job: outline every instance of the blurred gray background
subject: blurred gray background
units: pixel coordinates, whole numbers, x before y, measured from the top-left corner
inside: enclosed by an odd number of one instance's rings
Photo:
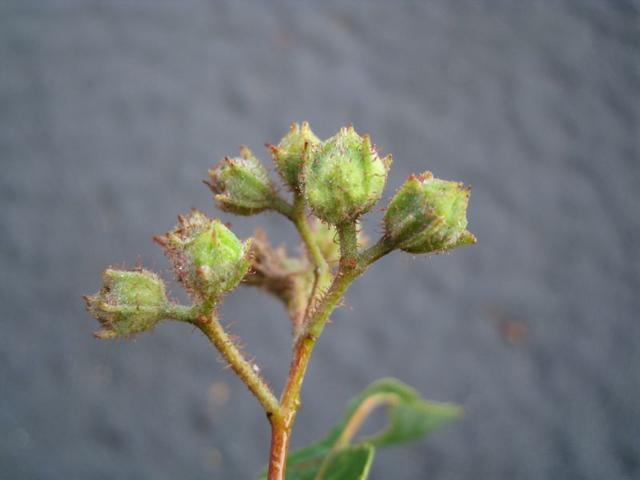
[[[293,442],[297,447],[323,435],[341,415],[346,401],[376,378],[395,375],[431,399],[460,402],[468,412],[462,421],[411,446],[379,452],[373,468],[373,479],[631,479],[640,477],[640,253],[640,167],[639,163],[640,21],[638,2],[463,2],[262,2],[42,0],[4,2],[0,12],[0,479],[254,479],[268,455],[268,427],[256,401],[222,365],[204,338],[183,325],[166,324],[131,341],[100,342],[91,336],[97,325],[84,311],[80,295],[97,291],[104,266],[141,263],[170,277],[167,263],[150,238],[173,227],[176,214],[194,207],[219,216],[202,181],[213,164],[244,142],[271,165],[262,143],[278,141],[292,121],[309,120],[317,134],[325,138],[350,121],[395,158],[382,204],[410,173],[429,169],[442,178],[461,180],[474,186],[469,212],[470,228],[479,238],[477,246],[426,259],[395,253],[374,266],[351,290],[319,344],[303,391],[303,405]],[[260,292],[243,289],[226,298],[223,317],[252,353],[275,388],[280,388],[289,362],[289,326],[278,303]],[[291,226],[273,214],[233,221],[235,232],[246,238],[262,223],[275,241],[297,247]],[[379,236],[379,211],[365,224],[370,237]]]

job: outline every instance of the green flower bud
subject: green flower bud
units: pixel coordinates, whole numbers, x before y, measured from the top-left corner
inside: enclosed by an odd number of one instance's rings
[[[88,312],[102,323],[102,328],[95,333],[96,338],[106,339],[129,335],[149,330],[161,319],[169,302],[166,295],[164,283],[157,275],[149,271],[141,269],[131,271],[112,269],[107,269],[103,275],[103,287],[96,295],[84,297]]]
[[[460,246],[476,243],[476,237],[466,230],[467,224],[466,212],[471,189],[461,183],[434,178],[431,172],[426,172],[419,176],[411,176],[402,186],[392,199],[388,207],[384,218],[385,234],[399,249],[415,254],[447,251]]]
[[[209,171],[210,182],[208,184],[221,210],[240,215],[250,215],[258,213],[271,207],[274,194],[274,187],[267,171],[261,163],[248,148],[241,146],[240,151],[240,157],[232,158],[226,157],[213,169]]]
[[[351,126],[342,129],[334,136],[311,150],[308,161],[304,164],[303,177],[305,196],[314,214],[322,220],[335,225],[355,220],[361,215],[369,211],[380,198],[386,181],[387,173],[391,163],[391,156],[380,158],[371,144],[368,134],[361,138]]]
[[[279,172],[282,177],[294,190],[299,191],[299,180],[300,174],[307,157],[309,150],[321,142],[312,131],[307,121],[300,124],[292,123],[289,131],[281,140],[277,146],[268,145],[272,152],[275,163]]]
[[[243,243],[226,227],[219,220],[211,220],[197,210],[193,210],[188,217],[179,216],[179,222],[175,229],[160,237],[155,237],[156,242],[163,246],[167,255],[173,264],[178,279],[197,301],[217,301],[221,295],[235,288],[245,275],[250,267],[250,260],[248,256],[250,241]]]

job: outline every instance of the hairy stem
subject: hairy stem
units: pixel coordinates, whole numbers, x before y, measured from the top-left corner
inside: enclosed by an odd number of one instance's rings
[[[255,396],[263,407],[269,418],[278,414],[280,407],[277,399],[269,387],[255,369],[255,365],[246,359],[233,340],[221,325],[212,307],[198,309],[178,306],[173,306],[168,314],[169,318],[190,323],[200,329],[216,348],[232,369]]]
[[[280,415],[272,421],[272,441],[268,480],[284,480],[289,437],[300,405],[300,393],[304,376],[306,372],[312,353],[318,338],[331,313],[335,308],[350,284],[357,277],[353,273],[347,274],[339,271],[327,294],[323,299],[294,346],[293,357],[290,368],[287,383],[283,392],[280,404]]]
[[[389,253],[394,250],[395,246],[388,238],[382,237],[379,241],[368,249],[362,252],[359,257],[359,264],[365,268]]]
[[[268,480],[284,480],[289,439],[296,415],[300,407],[300,393],[304,377],[315,345],[329,317],[340,301],[351,283],[366,270],[367,264],[358,261],[357,244],[357,235],[355,223],[338,227],[341,246],[341,256],[340,267],[327,293],[323,298],[315,311],[305,324],[305,328],[298,339],[294,347],[293,357],[286,386],[283,392],[280,404],[280,415],[272,420],[272,440]]]
[[[318,273],[326,274],[329,270],[328,265],[318,245],[313,236],[308,223],[304,208],[304,202],[301,196],[297,194],[295,200],[293,210],[293,222],[307,250],[310,259],[314,265]]]
[[[348,222],[337,226],[341,254],[340,259],[341,269],[355,269],[357,266],[358,255],[357,236],[357,227],[355,222]]]
[[[276,195],[274,195],[271,202],[271,208],[275,211],[281,214],[289,219],[293,221],[293,215],[294,207],[285,200]]]
[[[304,204],[304,199],[300,194],[296,194],[293,209],[293,222],[305,246],[308,256],[314,267],[314,282],[304,315],[304,319],[308,318],[309,313],[317,300],[320,294],[328,285],[331,279],[331,271],[326,260],[323,255],[318,244],[313,236],[305,213]],[[294,332],[294,338],[298,338],[302,325],[298,325]]]

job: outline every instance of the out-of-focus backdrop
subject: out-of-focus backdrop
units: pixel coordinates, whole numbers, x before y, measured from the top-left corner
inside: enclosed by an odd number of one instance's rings
[[[244,143],[271,162],[262,144],[279,140],[292,121],[308,120],[322,138],[351,122],[395,158],[381,206],[410,173],[432,170],[437,176],[471,183],[470,228],[479,238],[477,246],[426,259],[395,253],[377,264],[353,287],[318,346],[305,386],[294,447],[318,438],[341,416],[345,402],[377,377],[397,376],[431,399],[457,401],[467,409],[465,419],[420,442],[378,453],[373,479],[631,479],[640,477],[640,167],[639,163],[640,21],[638,2],[448,2],[272,2],[16,0],[0,5],[0,479],[253,479],[267,459],[268,426],[255,400],[221,364],[204,338],[183,325],[164,324],[132,341],[97,341],[91,335],[98,325],[85,313],[80,295],[97,291],[104,266],[141,263],[170,277],[167,263],[150,238],[173,227],[176,214],[195,207],[219,216],[202,181],[211,165]],[[289,362],[289,327],[278,302],[257,291],[243,289],[226,298],[223,319],[242,339],[274,387],[280,389]],[[242,238],[262,223],[274,240],[298,248],[291,227],[274,214],[230,221]],[[380,234],[378,211],[364,225],[371,238]]]

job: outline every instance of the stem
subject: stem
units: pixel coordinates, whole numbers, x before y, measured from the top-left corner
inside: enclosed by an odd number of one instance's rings
[[[306,248],[308,256],[314,266],[314,282],[303,317],[303,321],[308,318],[309,313],[317,300],[321,291],[327,286],[331,278],[331,271],[328,264],[317,243],[310,229],[304,207],[304,199],[301,194],[296,192],[293,207],[293,211],[292,220]],[[297,339],[300,333],[300,327],[303,325],[296,325],[294,331],[294,338]]]
[[[355,223],[338,226],[341,251],[340,267],[328,291],[311,317],[307,319],[303,330],[296,341],[286,387],[279,402],[263,379],[256,372],[252,363],[247,360],[219,322],[212,305],[189,307],[173,304],[165,307],[165,317],[193,324],[205,334],[264,408],[271,424],[272,432],[268,476],[268,480],[284,480],[290,436],[300,404],[300,393],[304,377],[315,345],[325,326],[327,321],[352,282],[365,271],[369,265],[394,249],[384,238],[370,248],[359,255],[357,249],[357,233]],[[311,234],[303,209],[297,211],[294,222],[317,267],[316,273],[324,265],[328,274],[330,270]],[[348,431],[352,432],[357,429],[361,421],[356,421]],[[348,441],[348,437],[340,440]]]
[[[275,194],[272,199],[272,203],[271,208],[281,214],[293,221],[293,215],[294,207],[286,201]]]
[[[365,267],[370,265],[395,249],[394,245],[388,238],[382,237],[379,241],[368,249],[361,253],[359,259],[359,263]]]
[[[341,257],[340,258],[341,268],[354,269],[357,265],[358,248],[357,247],[357,227],[355,221],[349,222],[337,226],[340,244]]]
[[[268,417],[277,416],[280,409],[279,402],[266,383],[254,369],[254,365],[246,359],[233,340],[221,325],[211,306],[199,309],[179,306],[171,306],[167,313],[168,318],[190,323],[199,328],[217,349],[233,370],[258,400],[263,407]]]
[[[290,429],[285,428],[284,425],[272,421],[271,449],[270,453],[268,475],[268,480],[284,480],[285,478],[286,463],[290,436]]]
[[[171,304],[165,307],[164,316],[169,319],[181,321],[189,323],[193,321],[199,315],[195,307],[188,306],[176,304]]]
[[[295,345],[287,383],[284,390],[280,404],[280,415],[272,421],[272,440],[268,480],[284,480],[289,436],[294,423],[296,415],[300,407],[300,393],[304,376],[317,340],[322,331],[327,320],[350,284],[359,275],[352,272],[349,274],[339,271],[332,285],[313,316],[310,319]]]
[[[309,226],[304,209],[304,201],[300,194],[296,194],[293,209],[293,221],[296,228],[305,245],[310,258],[317,270],[317,273],[327,273],[329,269],[328,265],[317,243],[314,238]]]
[[[300,407],[300,393],[304,377],[315,345],[329,317],[353,280],[366,270],[366,264],[358,262],[357,249],[357,240],[355,223],[338,226],[342,253],[339,270],[327,294],[322,300],[312,317],[308,319],[304,330],[296,342],[287,382],[281,398],[279,415],[272,420],[272,440],[269,469],[268,480],[284,480],[289,439],[296,415]]]

